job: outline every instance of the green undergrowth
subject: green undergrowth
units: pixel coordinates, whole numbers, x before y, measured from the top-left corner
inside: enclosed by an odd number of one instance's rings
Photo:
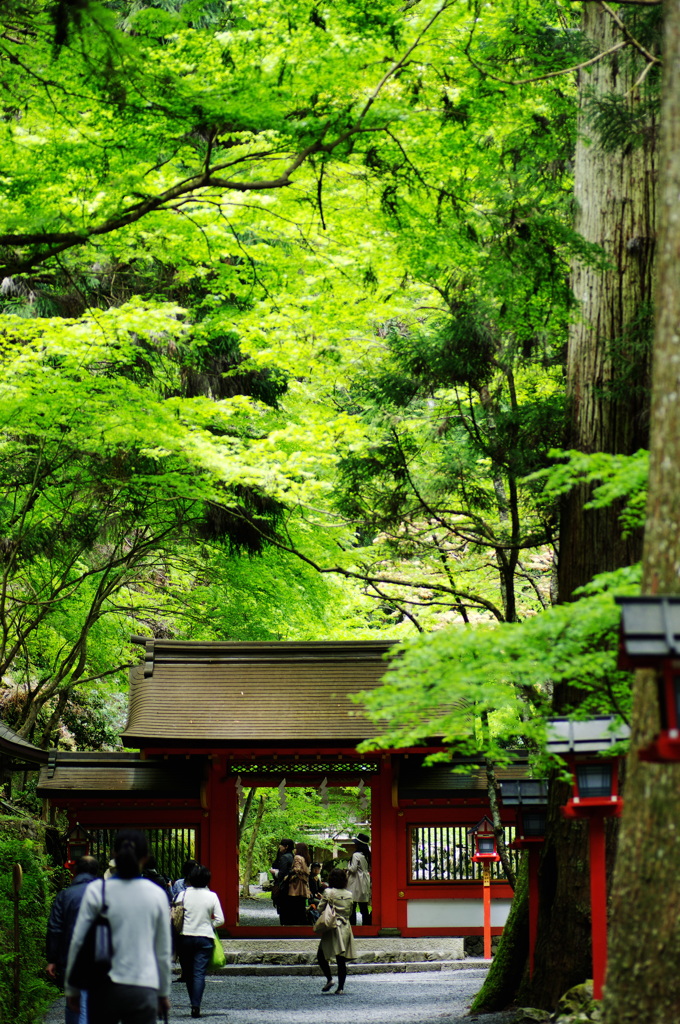
[[[48,862],[44,850],[44,825],[32,819],[0,816],[0,1024],[34,1024],[40,1019],[57,992],[47,981],[45,975],[45,938],[51,892]],[[23,880],[19,894],[19,971],[18,1008],[15,994],[14,901],[13,871],[15,863],[22,866]]]

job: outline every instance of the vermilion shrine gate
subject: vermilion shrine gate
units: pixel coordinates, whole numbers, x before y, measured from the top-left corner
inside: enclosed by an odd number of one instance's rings
[[[467,935],[483,933],[481,871],[470,859],[474,849],[467,831],[489,812],[485,774],[472,766],[464,774],[452,774],[450,765],[423,766],[423,757],[435,747],[357,754],[356,745],[380,732],[349,698],[351,693],[376,687],[387,669],[384,658],[389,642],[324,642],[208,643],[139,639],[145,646],[145,662],[132,669],[128,723],[122,736],[125,746],[140,752],[123,754],[52,752],[40,775],[39,792],[52,806],[66,810],[71,828],[78,824],[89,831],[141,826],[156,837],[180,830],[190,836],[197,860],[208,864],[225,912],[225,932],[250,937],[301,935],[301,927],[254,928],[239,925],[238,834],[238,787],[287,785],[319,787],[325,777],[328,786],[359,786],[362,781],[369,796],[372,841],[373,924],[356,930],[358,934]],[[492,930],[501,932],[513,892],[501,878],[493,881]],[[523,777],[526,768],[520,765],[501,771],[501,778]],[[502,811],[510,839],[514,810]]]

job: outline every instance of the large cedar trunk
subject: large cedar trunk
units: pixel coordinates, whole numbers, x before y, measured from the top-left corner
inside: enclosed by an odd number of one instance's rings
[[[604,1003],[606,1024],[665,1024],[678,1018],[680,1003],[680,917],[677,910],[680,904],[680,790],[678,765],[652,765],[638,761],[637,750],[650,741],[658,728],[658,711],[651,672],[636,674],[632,738],[620,842],[615,875],[609,950],[609,964]],[[680,594],[680,400],[680,204],[680,0],[667,0],[665,7],[664,80],[662,110],[659,271],[656,298],[657,313],[652,401],[650,478],[643,560],[643,593],[659,595]]]
[[[586,240],[603,246],[612,266],[606,272],[577,262],[572,270],[572,289],[579,309],[569,332],[566,387],[570,419],[569,447],[585,452],[632,453],[647,445],[649,390],[649,322],[652,299],[655,240],[655,172],[654,131],[650,131],[646,146],[606,153],[588,126],[588,108],[594,98],[617,94],[635,105],[640,93],[628,91],[644,65],[634,66],[628,50],[581,72],[579,137],[575,157],[575,228]],[[641,556],[641,537],[621,538],[616,509],[586,510],[587,492],[580,488],[565,499],[561,514],[558,577],[558,602],[571,600],[575,589],[590,581],[595,574],[636,562]],[[622,39],[613,19],[596,4],[584,4],[582,28],[598,52],[606,51]]]
[[[575,264],[571,283],[579,307],[568,337],[567,384],[570,415],[569,446],[586,452],[632,453],[646,444],[648,432],[649,376],[649,344],[645,345],[645,330],[651,307],[655,237],[655,171],[653,130],[645,147],[614,153],[603,152],[588,125],[586,106],[593,96],[603,97],[615,93],[635,105],[640,94],[630,88],[645,64],[617,56],[597,63],[581,72],[579,138],[575,159],[576,229],[589,241],[601,245],[610,259],[611,270]],[[587,830],[582,823],[563,819],[559,809],[566,797],[563,785],[552,784],[548,826],[540,870],[540,918],[533,979],[524,978],[519,1000],[551,1010],[564,991],[592,975],[590,940],[590,908]],[[562,507],[558,575],[558,601],[566,601],[597,573],[635,562],[641,555],[641,537],[621,538],[616,509],[597,511],[583,509],[589,495],[582,487],[567,497]],[[583,5],[582,26],[598,53],[609,49],[621,40],[618,27],[599,4]],[[579,703],[579,691],[556,688],[555,713],[560,714]],[[609,834],[608,846],[611,862],[615,851],[615,834]]]

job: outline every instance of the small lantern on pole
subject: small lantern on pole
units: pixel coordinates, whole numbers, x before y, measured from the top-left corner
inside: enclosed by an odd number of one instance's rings
[[[548,724],[551,730],[547,744],[548,751],[564,755],[573,774],[573,792],[561,812],[568,818],[586,818],[589,822],[589,842],[592,950],[593,966],[593,994],[595,999],[602,999],[607,957],[607,915],[605,837],[605,817],[620,816],[623,803],[618,786],[618,758],[605,759],[604,754],[615,744],[629,737],[628,726],[617,724],[614,716],[601,716],[587,721],[574,721],[564,718],[550,720]]]
[[[66,866],[70,869],[74,868],[76,862],[81,858],[89,854],[90,846],[90,835],[81,825],[77,824],[69,833],[67,837],[67,862]]]
[[[641,597],[616,599],[622,610],[618,665],[620,669],[633,671],[638,668],[655,669],[661,729],[649,745],[638,752],[640,760],[655,762],[680,762],[680,597]]]
[[[526,849],[528,853],[529,914],[529,973],[533,977],[535,949],[538,925],[539,898],[538,873],[541,846],[544,842],[546,829],[548,785],[546,780],[524,779],[501,781],[501,796],[504,806],[515,806],[517,815],[516,836],[510,846],[517,849]]]
[[[484,937],[484,959],[491,959],[491,864],[500,860],[500,856],[497,851],[496,840],[491,820],[485,816],[474,826],[467,830],[468,834],[474,838],[475,844],[475,852],[471,858],[474,863],[481,863],[483,872],[483,915]]]

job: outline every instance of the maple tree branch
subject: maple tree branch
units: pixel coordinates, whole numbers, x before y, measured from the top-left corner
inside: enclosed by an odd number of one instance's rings
[[[588,60],[567,68],[547,73],[543,75],[524,79],[514,80],[504,79],[494,75],[479,65],[471,55],[466,47],[466,54],[471,64],[482,74],[493,81],[507,85],[525,85],[547,80],[567,74],[579,71],[596,63],[608,56],[631,44],[628,40],[623,40],[610,48],[597,54]]]

